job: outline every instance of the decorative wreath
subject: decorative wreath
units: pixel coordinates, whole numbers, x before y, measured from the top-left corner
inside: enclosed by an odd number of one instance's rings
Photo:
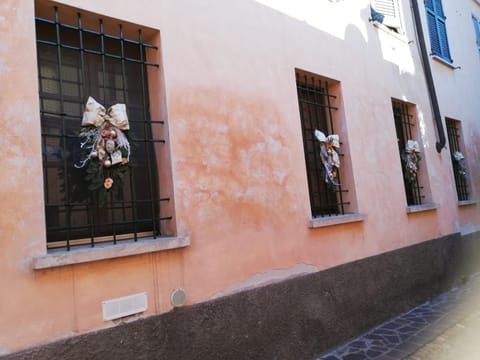
[[[466,162],[465,157],[462,152],[458,151],[456,151],[453,155],[455,162],[454,166],[455,170],[459,176],[465,180],[466,180],[467,170]]]
[[[413,183],[417,178],[417,174],[419,170],[419,162],[421,159],[420,154],[419,156],[420,151],[418,142],[414,140],[408,140],[406,144],[405,149],[402,155],[402,159],[404,163],[405,171],[405,178],[408,183]]]
[[[104,203],[106,194],[111,190],[116,192],[121,189],[122,183],[122,178],[128,167],[130,161],[131,149],[128,133],[129,129],[129,124],[125,104],[116,104],[112,106],[107,110],[93,98],[89,96],[81,124],[82,128],[79,135],[81,141],[80,146],[82,150],[82,160],[74,166],[77,168],[86,168],[86,174],[85,178],[89,183],[88,190],[98,193],[100,205]]]
[[[336,150],[340,145],[339,136],[335,134],[329,135],[327,136],[322,132],[316,129],[314,132],[315,136],[320,143],[320,155],[324,168],[324,179],[327,184],[332,185],[339,185],[338,180],[338,176],[340,165],[340,161],[339,156]]]

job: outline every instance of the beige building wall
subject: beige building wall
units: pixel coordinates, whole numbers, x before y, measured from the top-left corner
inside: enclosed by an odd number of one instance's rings
[[[3,153],[0,162],[0,230],[0,355],[33,345],[116,324],[102,319],[102,301],[146,291],[149,307],[141,316],[171,311],[170,294],[174,288],[186,289],[187,305],[308,272],[314,272],[480,225],[480,215],[477,204],[458,207],[449,152],[435,152],[436,133],[408,1],[401,1],[401,35],[370,23],[370,2],[366,0],[322,1],[300,1],[291,9],[285,2],[244,0],[164,1],[125,1],[62,0],[55,3],[62,9],[65,5],[152,29],[159,38],[161,68],[150,85],[154,90],[163,80],[166,93],[151,92],[152,104],[168,123],[177,240],[188,239],[189,247],[113,258],[122,254],[114,251],[103,260],[76,263],[75,254],[64,255],[72,264],[34,270],[35,259],[44,258],[46,251],[39,108],[33,0],[4,0],[0,2],[0,70],[3,91],[0,100],[0,134]],[[350,210],[358,221],[317,228],[309,227],[311,216],[294,70],[300,69],[338,81],[343,161],[348,174]],[[449,34],[457,36],[450,42],[454,60],[463,68],[457,71],[432,61],[442,115],[461,120],[474,197],[479,193],[480,167],[478,116],[476,108],[480,68],[472,33],[461,35],[471,24],[470,11],[480,15],[480,6],[473,1],[445,2],[445,12],[462,14],[448,17]],[[428,205],[413,212],[407,208],[392,110],[392,97],[415,105]],[[52,7],[53,3],[42,1],[38,5]],[[78,258],[88,259],[94,249]]]

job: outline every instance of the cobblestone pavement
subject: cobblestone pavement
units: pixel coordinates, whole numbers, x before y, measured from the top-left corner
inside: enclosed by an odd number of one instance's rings
[[[355,339],[326,354],[320,356],[315,360],[398,360],[402,359],[413,360],[480,360],[480,274],[474,274],[464,286],[454,288],[423,304],[386,322]]]

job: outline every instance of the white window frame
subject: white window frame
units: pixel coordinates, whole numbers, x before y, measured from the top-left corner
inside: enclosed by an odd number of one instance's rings
[[[371,7],[377,12],[384,16],[382,24],[390,28],[396,29],[399,34],[402,28],[401,23],[400,9],[399,8],[398,0],[371,0]]]

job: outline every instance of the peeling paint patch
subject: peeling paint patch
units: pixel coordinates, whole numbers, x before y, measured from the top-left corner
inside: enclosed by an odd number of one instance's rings
[[[299,193],[298,188],[288,187],[289,181],[299,175],[292,170],[295,166],[289,135],[281,129],[288,120],[278,110],[278,105],[267,98],[244,96],[240,93],[232,93],[222,89],[201,87],[172,93],[172,102],[170,106],[172,130],[175,138],[175,173],[177,174],[176,189],[178,193],[176,200],[180,212],[193,208],[197,209],[196,213],[189,216],[188,223],[190,227],[200,226],[204,228],[214,227],[218,230],[218,218],[222,216],[226,227],[239,222],[260,228],[266,224],[283,224],[294,210],[291,205],[297,202]],[[220,97],[222,101],[212,106],[211,100]]]
[[[301,263],[295,265],[292,267],[284,269],[276,269],[263,273],[259,273],[241,282],[235,283],[220,291],[212,295],[211,299],[215,299],[221,297],[234,294],[243,291],[276,283],[299,276],[320,271],[318,267],[308,264]]]

